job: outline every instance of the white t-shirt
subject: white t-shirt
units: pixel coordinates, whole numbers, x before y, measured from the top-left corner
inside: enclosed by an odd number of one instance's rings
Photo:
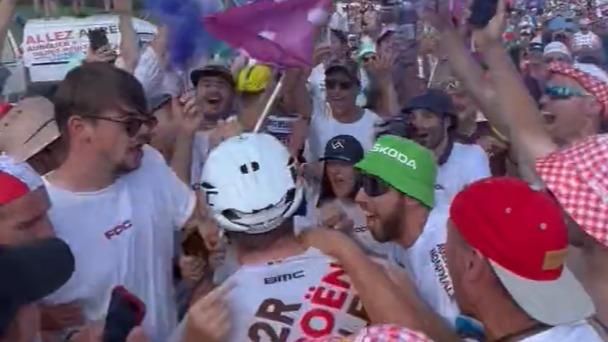
[[[411,247],[406,249],[394,243],[388,260],[408,271],[419,293],[431,308],[441,316],[453,327],[460,312],[454,298],[454,291],[452,281],[449,275],[446,262],[445,247],[447,236],[447,225],[448,214],[446,209],[436,208],[431,211],[421,234]]]
[[[274,335],[284,341],[295,341],[300,337],[317,338],[332,335],[350,335],[367,325],[369,321],[350,280],[341,267],[330,258],[319,251],[311,248],[303,254],[267,264],[242,266],[228,281],[232,281],[237,285],[227,296],[228,304],[230,308],[234,325],[229,341],[239,342],[249,340],[257,340],[251,337],[258,336],[263,341],[273,340]]]
[[[322,62],[313,68],[307,81],[308,83],[308,89],[312,100],[313,110],[316,113],[322,113],[325,111],[326,101],[325,76],[325,66]],[[365,93],[370,86],[370,82],[366,72],[362,68],[359,73],[361,84],[361,91],[357,97],[356,102],[358,106],[365,106],[367,101],[367,97]]]
[[[144,49],[139,58],[138,63],[134,70],[133,75],[140,81],[148,98],[165,94],[170,94],[173,96],[179,96],[183,91],[182,81],[176,73],[163,67],[162,63],[152,46],[149,46]]]
[[[340,135],[351,135],[357,139],[365,150],[371,149],[375,140],[375,126],[383,121],[377,114],[365,108],[363,114],[358,121],[351,123],[341,123],[325,113],[314,113],[311,120],[309,135],[306,143],[304,155],[308,162],[314,162],[323,156],[326,144],[330,140],[334,137]]]
[[[450,155],[445,163],[439,166],[437,176],[435,188],[435,206],[449,206],[454,197],[466,186],[478,180],[491,177],[491,172],[487,155],[481,147],[477,145],[470,145],[454,143]]]
[[[145,146],[141,168],[121,177],[109,187],[95,192],[75,193],[57,187],[45,180],[52,205],[49,216],[57,235],[68,243],[75,257],[75,271],[70,280],[57,291],[45,299],[46,304],[74,303],[80,305],[88,322],[105,319],[113,287],[122,285],[146,303],[146,314],[143,326],[152,341],[164,342],[175,327],[177,318],[173,281],[174,231],[182,228],[193,212],[196,201],[194,194],[172,171],[158,152],[149,146]]]
[[[203,168],[204,163],[206,160],[210,151],[210,135],[211,131],[198,131],[195,135],[192,148],[191,171],[191,185],[199,183]]]
[[[560,325],[523,339],[521,342],[595,342],[599,342],[603,341],[602,339],[590,324],[585,321],[580,321],[578,322],[566,325]]]
[[[576,50],[584,48],[601,48],[601,40],[598,35],[591,31],[586,32],[588,33],[578,32],[573,35],[573,50]]]
[[[310,248],[303,254],[264,264],[243,266],[226,281],[232,282],[236,285],[227,296],[227,300],[231,315],[232,328],[228,341],[232,342],[253,341],[296,341],[304,337],[309,339],[337,335],[347,336],[357,332],[368,324],[369,320],[355,291],[350,280],[341,267],[330,258],[314,248]],[[182,322],[169,341],[174,342],[181,342],[183,338],[184,322]]]

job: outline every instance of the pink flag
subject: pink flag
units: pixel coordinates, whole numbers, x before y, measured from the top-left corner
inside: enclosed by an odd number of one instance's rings
[[[253,58],[262,62],[284,67],[299,67],[311,65],[314,45],[314,37],[317,27],[324,24],[328,18],[331,4],[331,0],[286,0],[282,1],[258,1],[248,5],[231,8],[224,12],[203,18],[205,27],[212,35],[235,48],[244,50]]]

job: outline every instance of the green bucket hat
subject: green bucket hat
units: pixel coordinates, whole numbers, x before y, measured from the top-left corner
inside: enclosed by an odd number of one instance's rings
[[[419,201],[430,208],[434,207],[434,190],[437,171],[436,161],[431,151],[410,140],[390,135],[386,135],[379,138],[371,149],[355,167],[364,173],[377,177],[402,193]]]

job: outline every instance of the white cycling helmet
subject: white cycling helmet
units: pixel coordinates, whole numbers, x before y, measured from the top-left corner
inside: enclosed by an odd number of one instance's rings
[[[275,138],[267,134],[246,133],[227,139],[210,152],[203,168],[200,185],[215,218],[221,228],[226,230],[251,234],[261,234],[275,229],[298,209],[303,200],[303,185],[297,178],[295,162],[285,147]]]

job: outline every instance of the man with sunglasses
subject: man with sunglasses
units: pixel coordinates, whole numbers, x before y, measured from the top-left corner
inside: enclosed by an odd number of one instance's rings
[[[327,142],[336,135],[350,135],[356,138],[367,151],[374,143],[374,126],[382,120],[376,113],[358,106],[356,101],[361,85],[359,78],[359,68],[356,62],[344,59],[331,61],[325,70],[325,84],[328,109],[326,113],[313,113],[310,127],[310,131],[306,145],[304,157],[309,161],[315,161],[322,157]]]
[[[452,328],[456,328],[457,318],[466,319],[459,316],[459,310],[455,302],[452,283],[447,271],[445,255],[447,208],[435,209],[435,178],[437,174],[437,165],[432,152],[412,141],[395,136],[386,135],[379,138],[373,147],[355,167],[361,174],[361,188],[358,193],[356,199],[365,214],[369,231],[378,242],[395,242],[389,254],[389,261],[396,264],[407,271],[415,281],[417,290],[430,307],[446,320]],[[472,332],[463,330],[458,333],[464,336]]]
[[[66,241],[74,252],[77,267],[73,277],[60,289],[45,300],[46,304],[53,305],[71,303],[80,306],[86,322],[97,322],[105,317],[113,286],[122,285],[145,302],[147,312],[142,326],[152,341],[165,341],[176,325],[177,316],[173,284],[174,231],[182,228],[193,214],[196,201],[194,193],[174,174],[158,151],[148,146],[156,120],[148,113],[143,89],[140,83],[128,73],[105,63],[89,63],[71,71],[60,84],[54,98],[56,123],[67,142],[67,157],[56,170],[45,177],[46,186],[53,206],[48,213],[57,235]]]
[[[549,74],[543,96],[540,101],[542,113],[546,122],[546,128],[557,145],[568,145],[583,138],[599,133],[604,132],[607,125],[608,113],[606,107],[608,103],[608,84],[606,74],[597,68],[591,68],[587,65],[583,64],[570,65],[565,63],[551,63],[548,68]]]

